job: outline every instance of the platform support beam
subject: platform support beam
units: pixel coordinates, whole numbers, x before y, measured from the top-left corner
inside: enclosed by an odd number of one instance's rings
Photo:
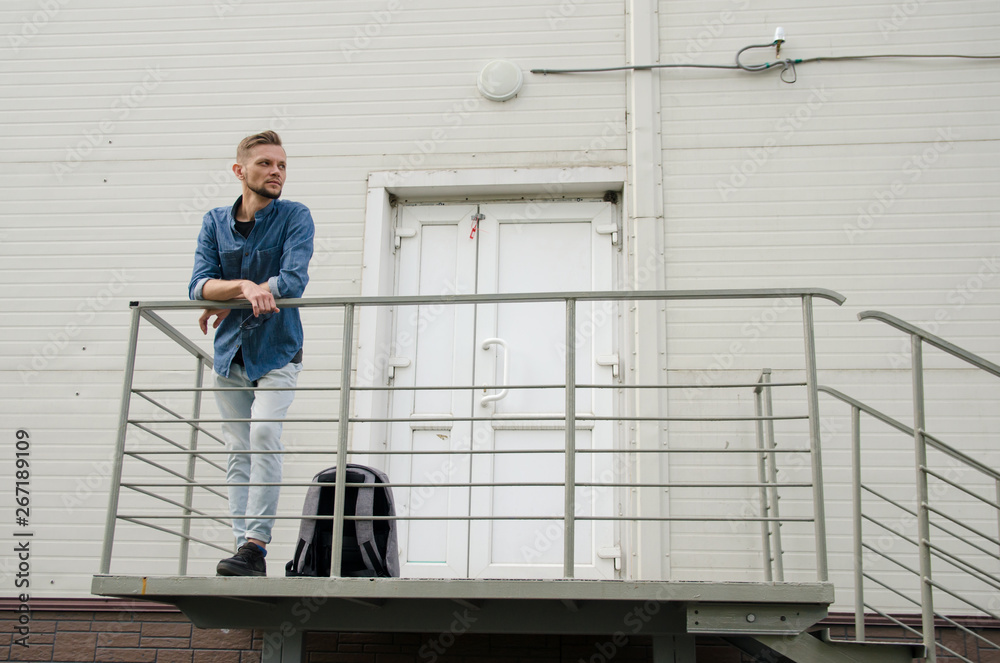
[[[301,663],[303,648],[303,634],[301,630],[295,630],[287,634],[277,631],[268,631],[264,633],[261,657],[261,663]]]
[[[695,636],[679,633],[678,635],[668,635],[656,636],[652,637],[654,663],[696,663]]]

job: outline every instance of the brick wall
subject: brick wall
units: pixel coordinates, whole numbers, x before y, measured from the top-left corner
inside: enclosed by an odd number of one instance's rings
[[[49,663],[260,663],[264,633],[255,629],[197,629],[173,607],[146,603],[96,599],[83,601],[50,601],[43,606],[33,605],[28,649],[14,644],[19,619],[10,600],[0,600],[0,661],[25,661]],[[312,633],[305,634],[303,663],[516,663],[539,662],[562,663],[652,662],[651,638],[634,636],[626,642],[620,637],[596,636],[369,633]],[[952,628],[943,632],[942,643],[971,660],[980,663],[1000,663],[1000,651],[991,649],[977,638]],[[715,638],[697,638],[697,663],[749,663],[751,659]],[[868,626],[868,639],[896,641],[914,639],[903,628],[890,625]],[[846,639],[852,637],[853,627],[845,615],[829,620],[832,637]],[[1000,624],[990,623],[970,624],[979,636],[1000,644]],[[939,655],[939,663],[952,663],[960,659]]]
[[[81,607],[91,604],[94,609],[33,609],[30,624],[29,647],[15,644],[18,614],[10,610],[0,610],[0,660],[44,663],[260,663],[261,633],[248,630],[211,630],[194,628],[184,616],[173,608],[150,607],[149,603],[123,604],[89,602],[81,602]]]

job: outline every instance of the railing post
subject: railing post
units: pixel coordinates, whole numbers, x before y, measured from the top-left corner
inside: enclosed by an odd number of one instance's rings
[[[178,575],[183,576],[187,574],[187,570],[191,525],[191,518],[183,517],[181,525],[181,532],[182,536],[180,544]],[[192,409],[192,420],[200,419],[203,392],[199,390],[203,387],[204,373],[204,363],[200,357],[195,357],[196,367],[194,401]],[[185,486],[183,515],[189,517],[192,513],[191,508],[193,503],[194,485]],[[192,484],[195,478],[196,460],[195,453],[188,454],[186,473],[187,483]],[[197,450],[199,432],[197,426],[192,426],[190,431],[189,450],[193,452]]]
[[[566,402],[565,469],[564,541],[564,578],[571,578],[575,577],[575,518],[576,498],[575,493],[576,441],[575,437],[576,383],[576,299],[566,299],[566,359],[566,389],[565,398]]]
[[[925,436],[925,418],[922,349],[922,341],[917,335],[911,335],[914,433],[918,510],[918,534],[923,641],[926,649],[926,662],[932,663],[936,662],[936,637],[934,625],[933,590],[931,583],[931,552],[929,546],[930,533],[928,501],[929,497],[927,476],[925,471],[927,466],[927,450]]]
[[[111,474],[111,483],[109,491],[109,504],[106,515],[105,531],[100,564],[100,574],[106,574],[110,572],[111,557],[116,523],[124,453],[134,369],[140,317],[140,311],[137,305],[131,307],[131,316],[129,337],[123,383],[122,394],[115,449]]]
[[[762,374],[754,391],[754,403],[756,420],[756,438],[757,448],[761,453],[757,454],[757,471],[759,487],[758,492],[759,512],[762,518],[766,518],[770,511],[768,503],[767,480],[767,454],[765,450],[762,395],[764,376],[765,371],[768,375],[771,369],[763,369]],[[761,529],[764,578],[768,583],[773,580],[771,540],[769,521],[762,519],[760,523]]]
[[[816,356],[814,326],[812,303],[812,295],[803,295],[802,300],[805,350],[806,386],[808,404],[810,449],[812,472],[814,521],[815,529],[817,579],[824,582],[828,580],[827,545],[826,539],[825,510],[820,433],[820,420],[818,398]]]
[[[343,340],[338,433],[333,527],[332,536],[331,577],[339,577],[341,572],[345,501],[345,491],[349,418],[350,414],[351,354],[353,345],[354,303],[344,304]]]
[[[852,459],[852,488],[853,530],[855,626],[855,640],[861,642],[865,641],[864,591],[863,586],[864,579],[862,535],[862,495],[860,421],[860,409],[856,406],[852,406],[851,413]]]

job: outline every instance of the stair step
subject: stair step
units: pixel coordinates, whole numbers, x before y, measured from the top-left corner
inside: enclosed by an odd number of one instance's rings
[[[914,659],[923,658],[925,652],[923,646],[915,643],[867,642],[823,640],[809,633],[801,633],[796,635],[761,635],[728,637],[724,639],[736,648],[761,660],[773,661],[777,663],[912,663]]]

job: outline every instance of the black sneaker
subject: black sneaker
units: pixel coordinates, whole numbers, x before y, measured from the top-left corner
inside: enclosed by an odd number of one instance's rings
[[[217,566],[217,575],[222,576],[266,576],[266,565],[264,554],[256,544],[248,542],[239,548],[234,556],[220,561]]]

